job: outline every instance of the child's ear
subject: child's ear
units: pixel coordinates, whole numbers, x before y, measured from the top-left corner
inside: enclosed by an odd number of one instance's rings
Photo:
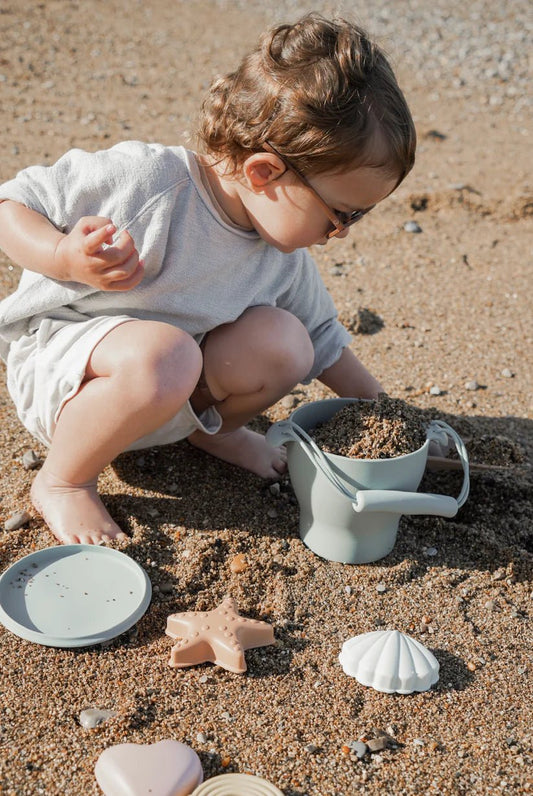
[[[282,162],[275,154],[267,152],[260,152],[252,155],[246,159],[243,165],[243,175],[248,186],[252,190],[261,190],[270,183],[277,179],[285,173],[286,167]]]

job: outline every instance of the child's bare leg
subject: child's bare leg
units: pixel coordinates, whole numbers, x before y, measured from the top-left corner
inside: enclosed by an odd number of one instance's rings
[[[103,468],[134,441],[159,427],[175,415],[187,400],[198,380],[202,364],[201,352],[192,337],[169,325],[155,322],[131,321],[116,327],[103,338],[93,351],[86,372],[86,380],[76,395],[66,403],[59,417],[47,459],[32,484],[32,500],[59,541],[65,543],[96,543],[121,535],[121,529],[114,523],[97,494],[96,481]]]
[[[215,435],[208,435],[200,431],[195,432],[188,438],[192,444],[224,460],[242,467],[266,478],[278,477],[286,468],[285,449],[271,447],[262,435],[245,428],[245,423],[285,395],[310,372],[314,357],[314,350],[306,329],[297,318],[284,310],[268,307],[256,307],[248,310],[235,322],[217,328],[208,335],[204,348],[204,378],[223,421],[221,431]],[[196,390],[191,399],[193,408],[203,410],[201,391]]]

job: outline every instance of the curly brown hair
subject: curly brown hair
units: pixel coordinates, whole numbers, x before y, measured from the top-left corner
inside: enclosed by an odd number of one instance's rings
[[[208,152],[227,162],[228,173],[235,174],[249,154],[261,151],[268,140],[303,173],[312,174],[342,171],[348,167],[375,166],[401,181],[414,166],[416,134],[410,111],[387,58],[361,27],[341,19],[328,20],[316,13],[310,13],[294,24],[283,24],[264,34],[256,48],[245,57],[236,71],[214,81],[202,107],[199,137]]]

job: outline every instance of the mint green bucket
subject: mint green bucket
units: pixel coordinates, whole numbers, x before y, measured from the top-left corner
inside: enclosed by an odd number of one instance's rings
[[[454,516],[467,499],[469,491],[469,472],[467,452],[461,438],[447,423],[437,420],[428,424],[425,445],[412,453],[389,459],[354,459],[321,451],[307,433],[317,425],[327,421],[342,407],[359,399],[334,398],[310,403],[298,408],[288,419],[274,424],[267,432],[267,439],[271,445],[286,444],[289,474],[300,508],[300,535],[305,544],[320,557],[344,563],[363,564],[378,560],[389,554],[395,545],[400,518],[404,514]],[[417,492],[426,467],[429,447],[432,441],[448,445],[450,438],[456,447],[463,469],[463,484],[458,497]]]

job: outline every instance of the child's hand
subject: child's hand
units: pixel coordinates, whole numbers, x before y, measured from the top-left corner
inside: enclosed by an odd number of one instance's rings
[[[126,231],[122,232],[114,243],[113,236],[117,231],[115,225],[108,219],[100,217],[84,217],[79,220],[71,231],[60,239],[55,251],[55,259],[63,279],[88,285],[104,291],[127,291],[139,284],[144,277],[144,269],[131,235]]]

